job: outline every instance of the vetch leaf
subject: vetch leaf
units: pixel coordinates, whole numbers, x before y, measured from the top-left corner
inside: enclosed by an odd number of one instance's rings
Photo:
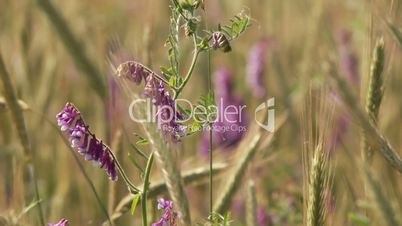
[[[139,145],[145,145],[149,144],[149,141],[145,139],[144,139],[137,141],[136,144]]]
[[[131,215],[134,215],[135,211],[136,208],[140,197],[140,194],[135,194],[134,197],[130,210]]]
[[[145,159],[148,159],[148,156],[136,146],[133,144],[131,144],[132,148],[141,156]]]

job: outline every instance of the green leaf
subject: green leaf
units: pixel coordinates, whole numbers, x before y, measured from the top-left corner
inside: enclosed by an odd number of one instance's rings
[[[148,159],[148,156],[136,146],[133,144],[131,144],[132,148],[141,156],[145,159]]]
[[[134,198],[130,209],[131,215],[134,215],[135,211],[136,208],[140,197],[140,194],[136,194],[135,196],[134,194]]]
[[[145,139],[144,139],[137,141],[136,144],[139,145],[145,145],[149,144],[149,141]]]
[[[149,144],[149,141],[140,135],[136,133],[132,133],[139,139],[136,143],[138,145],[144,145]],[[137,149],[136,146],[135,149]]]
[[[179,109],[177,109],[180,113],[185,115],[186,117],[190,115],[191,114],[191,110],[189,109],[185,109],[181,106],[178,104],[177,103],[177,108]]]
[[[240,13],[230,20],[231,23],[222,27],[220,26],[219,25],[218,30],[224,32],[228,37],[229,35],[229,41],[237,38],[251,25],[249,16],[244,14],[245,13]]]
[[[179,41],[180,16],[181,15],[183,15],[183,9],[177,1],[178,0],[173,0],[174,6],[171,6],[170,28],[170,33],[166,41],[166,46],[168,46],[168,59],[170,63],[170,71],[166,74],[170,76],[174,76],[178,77],[179,75],[179,53],[178,49]]]
[[[349,213],[349,219],[351,222],[352,223],[357,226],[370,226],[370,221],[367,217],[357,213]]]
[[[35,207],[41,202],[43,201],[41,200],[33,200],[28,206],[24,207],[24,208],[18,216],[17,218],[19,219],[26,214]]]
[[[161,66],[160,69],[163,74],[168,77],[172,76],[173,74],[172,68],[170,67],[168,68]]]
[[[177,88],[176,87],[176,77],[171,77],[169,80],[169,86],[173,89]]]

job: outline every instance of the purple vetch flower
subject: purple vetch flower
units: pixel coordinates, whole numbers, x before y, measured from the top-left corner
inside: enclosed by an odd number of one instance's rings
[[[330,152],[332,153],[341,145],[344,135],[348,130],[351,124],[350,119],[347,115],[343,114],[341,115],[340,115],[335,119],[335,123],[333,128],[332,133],[330,144]]]
[[[359,66],[358,58],[352,49],[351,42],[351,32],[342,29],[339,35],[339,46],[338,48],[340,60],[340,64],[341,70],[346,76],[351,85],[358,87],[360,86]]]
[[[120,77],[126,78],[135,82],[138,86],[143,79],[145,82],[145,87],[142,96],[148,98],[150,98],[153,104],[158,107],[157,112],[155,116],[158,121],[158,125],[162,130],[165,137],[169,137],[174,142],[178,142],[180,137],[186,136],[185,127],[178,122],[186,117],[176,109],[176,102],[171,96],[169,92],[165,87],[164,83],[160,80],[158,78],[156,74],[141,64],[133,61],[129,61],[120,65],[117,70]]]
[[[211,37],[212,43],[212,47],[214,50],[221,49],[222,49],[223,52],[227,52],[231,51],[231,47],[229,41],[223,32],[216,31],[218,32],[214,32]]]
[[[73,123],[75,119],[79,114],[79,113],[76,108],[72,105],[68,103],[69,104],[66,104],[63,110],[59,113],[56,115],[58,125],[61,127],[61,131],[66,131],[70,128]]]
[[[268,226],[269,224],[269,217],[265,211],[264,208],[260,207],[258,207],[257,212],[257,221],[259,226]]]
[[[151,98],[153,104],[158,107],[158,112],[157,110],[156,116],[158,120],[158,124],[160,128],[161,128],[166,138],[170,136],[172,141],[176,142],[180,140],[178,139],[186,135],[185,131],[185,127],[179,123],[179,120],[182,120],[186,117],[178,111],[176,107],[176,102],[171,96],[169,92],[165,88],[164,83],[151,75],[147,79],[147,83],[143,92],[143,96]]]
[[[68,220],[64,219],[61,219],[58,223],[55,224],[49,223],[48,226],[68,226]]]
[[[123,77],[134,82],[138,85],[140,84],[143,79],[145,81],[148,76],[148,75],[152,74],[152,72],[140,63],[133,61],[127,61],[127,62],[120,64],[118,68],[117,67],[117,72],[119,77]]]
[[[164,209],[173,209],[173,201],[162,199],[164,198],[160,198],[157,202],[157,207],[159,210]]]
[[[213,143],[214,147],[229,150],[229,148],[235,146],[239,142],[246,132],[248,125],[248,118],[246,113],[244,110],[245,107],[243,99],[239,96],[235,95],[233,91],[232,76],[230,71],[226,69],[219,69],[214,75],[214,82],[215,98],[217,105],[218,112],[217,113],[217,118],[213,124],[212,130],[213,134]],[[209,131],[206,131],[200,144],[200,150],[202,154],[207,155],[209,151]]]
[[[168,95],[168,91],[166,94],[165,88],[162,81],[158,80],[158,79],[151,75],[146,80],[146,84],[143,92],[143,96],[149,98],[151,98],[153,104],[157,106],[161,105],[163,100],[166,95]]]
[[[116,181],[117,179],[117,173],[115,161],[113,157],[109,148],[90,131],[88,126],[83,119],[78,109],[71,103],[67,103],[62,111],[58,113],[56,117],[58,121],[58,125],[60,126],[62,131],[66,131],[68,134],[71,147],[78,151],[82,155],[84,155],[86,160],[91,160],[97,165],[101,168],[105,169],[111,180]]]
[[[351,123],[351,119],[349,114],[345,112],[340,112],[334,116],[334,124],[331,130],[331,135],[328,139],[329,149],[330,154],[333,154],[339,147],[341,145],[345,135],[348,131],[350,129]],[[335,90],[331,90],[329,98],[338,106],[341,106],[342,101],[339,95]]]
[[[232,76],[231,71],[226,68],[221,68],[214,73],[214,80],[215,96],[225,99],[230,99],[233,95],[233,87]]]
[[[243,198],[241,199],[236,199],[232,202],[231,209],[233,213],[234,214],[239,218],[243,217],[245,212],[245,202]]]
[[[265,64],[267,56],[267,52],[269,44],[268,38],[264,38],[254,45],[251,50],[249,54],[247,63],[246,72],[247,79],[246,80],[254,96],[258,98],[263,98],[266,93],[264,82],[264,72]]]
[[[173,211],[173,202],[169,200],[165,200],[162,198],[160,198],[157,202],[157,206],[159,210],[165,210],[165,211],[161,218],[158,222],[152,224],[152,226],[175,226],[177,225],[176,221],[178,217],[178,213],[175,211]]]

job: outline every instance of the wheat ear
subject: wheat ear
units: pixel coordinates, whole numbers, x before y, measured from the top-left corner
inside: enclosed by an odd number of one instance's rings
[[[376,125],[377,123],[379,110],[383,95],[383,74],[382,76],[384,65],[384,42],[382,38],[376,41],[376,45],[374,49],[373,54],[371,65],[368,90],[366,98],[366,111],[372,124]],[[369,143],[367,134],[363,130],[362,149],[362,156],[365,163],[371,164],[372,160],[373,152],[373,147]]]
[[[328,183],[329,179],[328,160],[328,155],[323,148],[323,147],[320,143],[315,150],[313,160],[311,166],[310,172],[309,183],[307,210],[307,226],[320,226],[324,225],[325,221],[326,209],[326,190]]]

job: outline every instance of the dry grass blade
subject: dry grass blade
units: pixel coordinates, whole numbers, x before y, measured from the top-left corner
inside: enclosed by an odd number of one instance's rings
[[[72,57],[72,58],[79,69],[82,70],[87,77],[92,87],[103,100],[107,97],[107,90],[105,82],[102,78],[99,70],[95,64],[91,62],[89,58],[86,54],[84,49],[69,27],[67,23],[56,9],[49,0],[37,0],[38,5],[47,16],[49,21],[52,25],[66,49]]]
[[[387,26],[392,34],[395,40],[401,49],[402,49],[402,35],[401,31],[390,22],[386,22]]]
[[[112,213],[116,203],[116,199],[117,193],[116,183],[109,183],[108,198],[108,206],[107,208],[109,215]],[[121,150],[122,146],[122,138],[123,138],[121,130],[118,130],[115,134],[111,146],[114,151],[115,155],[117,156]]]
[[[226,182],[223,189],[219,192],[219,196],[216,200],[213,210],[213,212],[222,214],[226,212],[230,205],[232,199],[236,191],[237,191],[241,184],[242,179],[248,166],[255,154],[257,150],[261,140],[261,134],[256,134],[249,143],[249,145],[245,148],[244,152],[241,156],[237,162],[235,167],[232,173],[227,177]]]
[[[29,105],[22,100],[18,100],[18,104],[22,111],[26,111],[30,110],[30,109]],[[0,112],[1,110],[5,110],[7,109],[7,105],[6,101],[4,97],[0,96]]]
[[[30,179],[34,186],[35,198],[38,202],[40,200],[38,188],[36,175],[35,158],[35,154],[32,150],[25,124],[24,116],[16,95],[9,75],[7,71],[2,57],[0,52],[0,77],[2,81],[4,87],[5,93],[5,98],[10,108],[11,114],[15,123],[20,140],[23,147],[25,159],[27,164],[27,168],[29,172]],[[38,203],[38,212],[41,224],[45,225],[44,219],[40,203]]]
[[[239,146],[238,150],[239,156],[235,164],[234,168],[228,176],[222,190],[219,193],[219,195],[215,202],[213,212],[223,214],[227,211],[230,205],[232,199],[236,192],[240,186],[241,182],[246,170],[258,149],[262,141],[268,142],[268,146],[271,143],[274,135],[273,133],[268,134],[266,139],[268,140],[262,139],[266,137],[261,134],[266,133],[261,128],[255,131],[250,129],[251,138],[246,137]],[[287,112],[278,120],[277,127],[276,131],[281,127],[287,118]]]
[[[397,215],[394,210],[391,204],[390,205],[390,200],[387,199],[381,188],[381,184],[380,183],[372,173],[368,167],[363,167],[364,171],[364,175],[368,185],[368,187],[371,192],[372,197],[374,200],[376,208],[376,213],[379,213],[382,217],[382,218],[384,225],[393,226],[398,225],[402,225],[398,221],[396,217]]]
[[[384,65],[384,42],[382,38],[377,41],[377,42],[373,52],[373,58],[371,63],[370,78],[368,90],[366,98],[366,111],[372,124],[376,125],[378,119],[378,115],[383,95],[383,74],[382,76]],[[373,153],[373,147],[370,146],[367,135],[363,132],[363,136],[362,155],[365,162],[371,165]]]
[[[209,168],[205,167],[201,167],[193,170],[187,171],[182,173],[182,178],[184,185],[189,185],[189,184],[201,181],[207,178],[209,174]],[[129,194],[120,201],[114,211],[112,215],[112,219],[114,220],[118,218],[124,214],[124,213],[128,212],[133,199],[133,195]],[[155,198],[160,195],[167,191],[167,187],[165,181],[161,180],[156,182],[152,183],[148,191],[148,198]],[[217,174],[221,172],[226,169],[227,165],[222,163],[215,163],[213,169],[214,174]]]
[[[258,225],[257,218],[257,209],[256,192],[255,185],[253,181],[249,181],[247,192],[246,220],[248,226],[256,226]]]

